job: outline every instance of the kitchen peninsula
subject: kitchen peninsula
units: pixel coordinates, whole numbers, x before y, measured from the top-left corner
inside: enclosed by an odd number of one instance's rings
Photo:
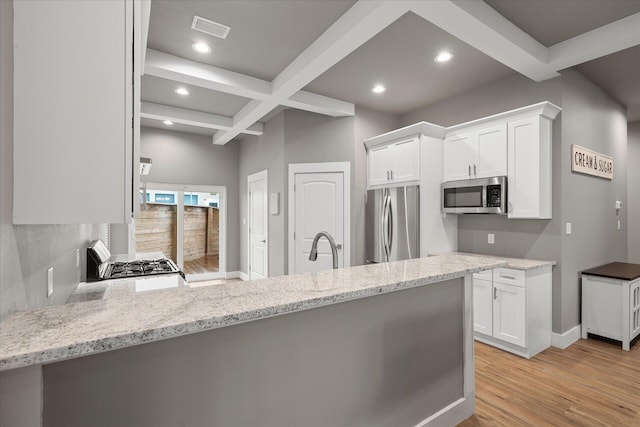
[[[2,378],[18,369],[38,369],[42,376],[42,425],[204,425],[407,425],[452,425],[472,415],[474,407],[471,273],[506,265],[502,260],[453,254],[389,263],[189,289],[184,286],[134,294],[115,292],[113,297],[15,313],[0,324],[0,367]]]

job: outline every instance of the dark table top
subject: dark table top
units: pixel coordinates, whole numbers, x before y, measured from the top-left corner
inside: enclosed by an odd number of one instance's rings
[[[582,274],[625,280],[630,281],[634,280],[640,277],[640,264],[614,262],[587,270],[582,271]]]

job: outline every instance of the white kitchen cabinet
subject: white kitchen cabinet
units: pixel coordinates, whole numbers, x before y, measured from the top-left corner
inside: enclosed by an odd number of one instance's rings
[[[633,340],[640,335],[640,265],[615,262],[582,272],[582,320],[581,335],[583,339],[587,339],[589,333],[621,341],[623,350],[629,351]]]
[[[551,154],[552,120],[540,115],[509,121],[508,126],[508,206],[508,218],[525,218],[548,219],[552,218],[552,163]]]
[[[444,158],[445,169],[444,174],[444,181],[450,181],[507,175],[507,127],[505,122],[494,125],[478,128],[471,131],[461,130],[453,130],[448,133],[445,141]]]
[[[474,335],[477,340],[528,358],[549,347],[551,342],[551,265],[525,271],[507,268],[498,268],[493,270],[491,281],[474,275],[473,279],[474,289]]]
[[[133,55],[140,55],[138,28],[134,36],[134,9],[141,6],[132,0],[92,1],[35,1],[14,1],[14,224],[127,223],[133,212],[137,173],[135,150],[134,114],[139,104],[139,84],[134,90],[134,82],[139,74],[134,67]]]
[[[375,186],[392,185],[401,183],[405,184],[414,181],[417,185],[420,179],[420,140],[418,135],[401,139],[370,147],[367,154],[368,158],[368,184],[370,187]]]
[[[477,278],[474,273],[473,282],[473,290],[474,294],[473,298],[474,320],[474,331],[488,335],[493,335],[493,285],[492,280],[485,280]]]
[[[450,181],[506,175],[508,188],[507,203],[508,218],[548,219],[552,217],[552,163],[551,159],[552,123],[561,109],[547,101],[535,104],[447,128],[444,149],[444,181]]]

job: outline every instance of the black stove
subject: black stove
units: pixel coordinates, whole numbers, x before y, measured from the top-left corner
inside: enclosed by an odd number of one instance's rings
[[[106,268],[104,274],[104,279],[110,279],[130,277],[163,274],[177,273],[181,270],[169,259],[158,259],[154,260],[138,260],[127,262],[117,262],[109,263]]]
[[[152,259],[144,259],[128,261],[113,261],[110,253],[102,241],[98,240],[91,243],[87,249],[87,282],[92,281],[156,275],[178,273],[186,280],[185,276],[178,266],[171,260],[166,258]]]

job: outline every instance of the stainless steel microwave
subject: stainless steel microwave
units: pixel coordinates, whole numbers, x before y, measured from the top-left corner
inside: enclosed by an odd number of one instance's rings
[[[442,207],[442,212],[459,214],[470,213],[482,213],[507,214],[507,176],[497,176],[499,177],[481,178],[474,179],[444,182],[441,187]]]

